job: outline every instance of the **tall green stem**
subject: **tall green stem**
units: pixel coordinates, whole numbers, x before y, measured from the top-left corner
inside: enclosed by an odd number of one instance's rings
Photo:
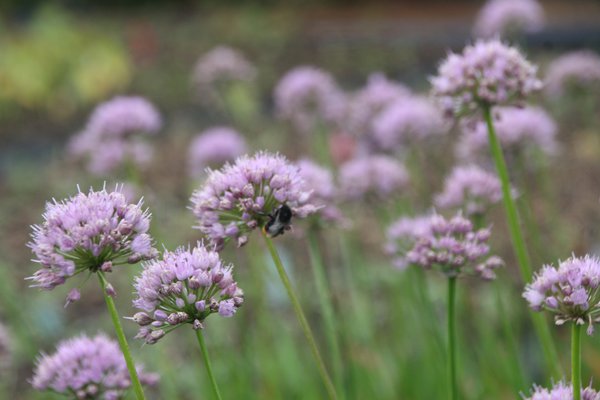
[[[301,307],[298,299],[287,274],[277,251],[272,241],[264,231],[263,236],[282,282],[287,292],[299,322],[303,330],[305,336],[308,342],[315,360],[324,385],[328,393],[330,399],[337,399],[336,391],[319,351],[311,329]]]
[[[219,389],[214,376],[207,349],[201,328],[196,330],[196,335],[207,371],[215,397],[219,400],[222,400]]]
[[[447,303],[448,311],[447,315],[448,345],[447,365],[448,375],[448,396],[450,400],[457,400],[458,396],[456,364],[456,326],[455,309],[456,287],[456,277],[452,277],[448,279],[448,299]]]
[[[571,378],[573,389],[573,400],[581,400],[581,326],[574,322],[572,324],[572,332],[571,355],[571,362],[572,374]]]
[[[338,339],[331,294],[327,282],[326,274],[319,248],[316,231],[312,230],[308,235],[309,250],[312,269],[314,274],[317,293],[321,307],[327,340],[331,353],[334,378],[337,390],[340,395],[340,398],[344,399],[343,380],[343,366],[339,342]]]
[[[521,276],[524,282],[528,282],[532,275],[532,270],[529,256],[519,222],[519,218],[517,210],[511,191],[508,171],[499,141],[495,131],[492,119],[491,107],[487,106],[483,108],[483,113],[487,126],[489,144],[491,153],[494,160],[498,175],[501,183],[503,199],[510,236],[520,269]],[[558,356],[547,324],[542,314],[532,313],[531,314],[537,335],[540,340],[548,368],[557,378],[562,375]]]
[[[143,389],[137,373],[133,359],[130,352],[129,348],[120,320],[119,315],[117,311],[112,297],[108,293],[106,288],[107,284],[102,272],[97,272],[103,292],[104,296],[115,330],[121,350],[125,359],[130,376],[132,384],[137,400],[145,400]]]

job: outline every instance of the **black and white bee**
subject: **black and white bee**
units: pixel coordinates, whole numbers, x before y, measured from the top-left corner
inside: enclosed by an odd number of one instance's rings
[[[291,208],[285,204],[283,204],[272,213],[268,216],[269,220],[263,228],[267,235],[272,238],[282,234],[286,231],[291,229],[291,221],[293,214]]]

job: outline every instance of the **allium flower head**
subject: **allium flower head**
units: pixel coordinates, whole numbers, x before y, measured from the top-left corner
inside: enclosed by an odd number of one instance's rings
[[[420,141],[429,137],[439,135],[446,132],[445,122],[441,111],[432,103],[427,99],[416,96],[412,96],[398,100],[386,107],[376,118],[373,122],[373,128],[372,135],[375,145],[382,150],[391,151],[397,150],[403,146],[412,143]]]
[[[406,253],[412,248],[418,239],[431,233],[431,225],[432,215],[422,215],[414,217],[403,217],[394,222],[387,230],[386,237],[387,240],[384,249],[387,254],[393,257],[392,263],[397,268],[403,270],[410,264],[406,257]]]
[[[439,67],[438,76],[431,78],[433,93],[437,98],[448,116],[458,116],[474,112],[483,106],[520,104],[528,95],[542,88],[542,83],[536,76],[537,68],[528,62],[517,49],[504,44],[498,38],[487,41],[479,40],[473,45],[466,46],[461,54],[450,54]]]
[[[189,149],[189,170],[191,175],[196,176],[200,175],[207,167],[219,167],[225,163],[236,159],[247,151],[247,147],[246,142],[242,135],[232,128],[223,126],[218,126],[207,129],[193,139]]]
[[[303,159],[295,163],[304,182],[304,190],[311,193],[310,202],[316,206],[322,207],[319,213],[319,219],[324,219],[325,221],[338,222],[342,222],[344,218],[340,210],[335,206],[335,202],[338,191],[335,185],[331,171],[323,167],[308,159]]]
[[[134,301],[134,306],[142,311],[135,314],[132,318],[141,327],[137,337],[142,338],[149,344],[154,344],[167,333],[182,324],[190,324],[195,329],[201,329],[205,320],[210,314],[217,313],[224,317],[232,317],[243,302],[243,292],[238,287],[232,276],[232,265],[224,265],[218,253],[205,247],[200,241],[197,246],[191,249],[180,248],[173,252],[165,251],[161,260],[155,260],[144,263],[143,273],[136,278],[134,285],[137,297]]]
[[[107,174],[128,162],[141,167],[148,164],[152,157],[152,148],[142,140],[143,136],[155,134],[160,130],[162,123],[160,115],[154,106],[148,101],[141,97],[130,97],[120,96],[99,105],[92,114],[84,130],[72,138],[68,146],[69,153],[74,157],[87,159],[89,172],[99,175]]]
[[[330,74],[317,68],[309,66],[301,66],[295,68],[284,75],[277,85],[274,92],[275,107],[280,117],[291,122],[295,129],[301,133],[308,133],[317,127],[319,123],[332,124],[339,123],[345,108],[345,97]]]
[[[502,198],[501,184],[496,175],[484,170],[476,165],[456,166],[445,180],[443,191],[435,197],[435,205],[441,209],[460,208],[468,215],[475,215],[484,213],[487,208],[491,205],[499,202]]]
[[[48,390],[73,397],[77,399],[90,399],[117,400],[124,399],[131,385],[129,374],[125,360],[117,343],[103,334],[99,334],[91,338],[84,335],[66,340],[58,344],[56,352],[50,355],[44,354],[38,359],[31,383],[34,388],[41,391]],[[141,368],[137,367],[141,383],[145,385],[155,385],[159,379],[157,374],[142,373]]]
[[[555,96],[559,96],[571,88],[576,88],[585,90],[596,89],[600,88],[600,55],[588,50],[569,52],[555,60],[548,66],[545,78],[545,88],[548,94]]]
[[[542,6],[535,0],[488,0],[479,13],[474,28],[474,34],[478,37],[487,38],[491,38],[498,35],[536,32],[542,29],[544,22],[544,12]]]
[[[433,216],[430,221],[430,230],[419,237],[413,247],[407,254],[406,258],[409,263],[420,266],[426,269],[437,268],[450,278],[466,274],[476,275],[486,280],[495,279],[495,269],[504,266],[503,261],[498,257],[489,255],[490,249],[488,243],[491,233],[491,228],[475,230],[471,221],[458,214],[449,220],[440,215]]]
[[[227,240],[235,238],[239,247],[247,242],[249,233],[257,227],[263,228],[277,209],[286,204],[291,209],[293,216],[303,218],[317,211],[319,208],[310,202],[311,192],[305,190],[305,184],[298,167],[292,164],[282,155],[265,152],[259,152],[252,156],[242,156],[232,164],[227,164],[219,170],[211,170],[203,186],[191,195],[192,210],[198,219],[197,229],[211,239],[218,249],[222,248]]]
[[[212,95],[218,89],[217,86],[222,83],[236,81],[248,82],[253,80],[256,75],[256,69],[239,51],[229,47],[223,46],[218,46],[201,56],[197,62],[193,72],[193,81],[201,93]]]
[[[548,155],[556,154],[559,148],[556,138],[558,129],[557,125],[550,115],[540,107],[522,107],[524,108],[510,107],[498,107],[493,110],[494,124],[498,139],[503,147],[507,150],[520,151],[524,148],[531,147],[536,148]],[[456,147],[457,155],[461,158],[471,158],[483,152],[487,154],[489,146],[487,128],[484,120],[475,122],[463,124],[463,135]]]
[[[588,335],[593,334],[593,323],[600,323],[600,259],[594,256],[587,255],[583,257],[572,257],[559,263],[558,269],[551,265],[545,265],[535,276],[533,281],[526,286],[523,296],[535,311],[546,310],[555,314],[555,321],[557,325],[561,325],[568,321],[579,324],[588,323]]]
[[[347,106],[345,125],[348,131],[358,136],[369,135],[372,131],[372,124],[374,120],[387,106],[396,101],[408,97],[412,94],[409,89],[400,83],[389,80],[386,76],[380,73],[375,73],[370,75],[366,86],[350,97]]]
[[[530,396],[528,397],[523,396],[523,400],[573,400],[573,392],[572,385],[561,382],[554,385],[554,387],[549,390],[536,385],[534,385],[534,389]],[[591,387],[582,388],[581,395],[582,400],[600,400],[600,393],[596,391]]]
[[[64,283],[70,277],[82,272],[109,272],[115,266],[126,263],[134,263],[156,257],[157,252],[152,245],[152,240],[148,233],[150,218],[148,211],[142,209],[142,201],[136,204],[129,204],[119,189],[109,193],[106,189],[96,192],[91,189],[88,193],[80,192],[69,199],[47,203],[43,224],[33,226],[32,241],[28,244],[41,268],[30,278],[33,282],[32,286],[50,290]]]
[[[373,197],[380,200],[397,195],[401,190],[407,187],[409,180],[409,175],[406,169],[401,162],[389,156],[377,155],[359,158],[347,162],[340,167],[339,174],[340,193],[348,200],[358,200],[366,198]]]

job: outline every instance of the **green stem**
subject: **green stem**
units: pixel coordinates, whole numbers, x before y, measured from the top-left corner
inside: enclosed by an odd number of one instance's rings
[[[486,105],[483,109],[483,113],[487,126],[489,144],[491,153],[494,160],[497,171],[501,184],[504,204],[509,231],[523,281],[528,282],[532,275],[532,270],[529,255],[526,248],[525,242],[519,222],[519,218],[516,206],[513,198],[511,192],[508,170],[504,158],[500,144],[495,131],[492,119],[491,107]],[[531,314],[537,335],[540,340],[548,368],[557,378],[562,375],[558,356],[547,324],[542,314],[532,313]]]
[[[208,353],[203,335],[201,329],[196,330],[196,335],[207,371],[212,387],[215,396],[218,400],[222,400],[213,372],[209,358]]]
[[[582,326],[573,321],[572,326],[572,335],[571,352],[572,374],[571,378],[573,390],[573,400],[581,400],[581,327]]]
[[[108,294],[106,288],[107,282],[104,277],[102,272],[97,272],[103,292],[104,296],[115,330],[121,350],[125,359],[130,376],[132,384],[137,400],[145,400],[143,389],[136,370],[122,326],[120,322],[119,315],[115,306],[113,298]]]
[[[311,329],[305,316],[298,299],[287,274],[277,251],[272,241],[264,231],[263,236],[282,282],[286,290],[305,336],[308,342],[315,360],[324,385],[328,393],[330,399],[337,399],[336,391],[324,363],[319,351]]]
[[[340,394],[340,398],[344,399],[343,380],[343,366],[339,342],[338,339],[331,294],[328,287],[325,269],[323,263],[322,258],[317,239],[317,232],[314,230],[308,234],[309,252],[312,268],[315,279],[317,294],[321,306],[328,345],[331,351],[333,372],[337,390]]]
[[[448,281],[448,301],[447,305],[448,309],[447,319],[448,339],[448,353],[447,357],[448,381],[449,388],[448,392],[450,400],[458,400],[458,394],[456,372],[456,332],[455,309],[456,287],[456,277],[451,277]]]

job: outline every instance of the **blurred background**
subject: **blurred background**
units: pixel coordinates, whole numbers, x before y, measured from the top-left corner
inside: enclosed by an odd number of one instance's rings
[[[197,134],[213,126],[231,126],[243,135],[249,151],[277,150],[294,160],[304,157],[320,158],[312,137],[300,134],[279,115],[273,93],[282,76],[297,65],[312,65],[332,74],[341,92],[350,95],[365,86],[371,73],[379,72],[422,95],[430,91],[428,80],[449,50],[459,51],[474,38],[474,25],[484,2],[478,1],[140,1],[4,1],[0,1],[0,321],[9,333],[9,362],[0,376],[0,399],[40,399],[61,398],[33,391],[28,383],[37,353],[51,352],[58,341],[81,332],[112,331],[100,289],[91,281],[82,290],[82,300],[63,309],[70,283],[48,293],[29,288],[24,278],[36,271],[28,243],[32,224],[41,223],[45,202],[70,196],[80,188],[127,182],[135,199],[143,196],[153,215],[152,232],[159,245],[171,249],[200,239],[188,199],[200,184],[203,174],[189,174],[190,143]],[[395,269],[383,249],[386,228],[399,214],[390,199],[342,205],[343,212],[353,217],[351,226],[322,228],[322,250],[337,311],[348,399],[420,399],[444,397],[444,279]],[[521,207],[535,267],[574,254],[600,251],[600,90],[598,81],[568,94],[541,94],[531,102],[543,106],[556,122],[559,151],[539,157],[525,156],[509,165],[518,189],[527,189]],[[246,292],[246,303],[235,318],[210,322],[205,332],[224,398],[265,399],[317,399],[325,397],[290,306],[257,236],[244,249],[227,248],[223,258],[236,264],[237,280]],[[494,225],[494,247],[508,262],[496,284],[466,280],[460,294],[461,380],[465,399],[515,399],[535,383],[547,383],[525,302],[520,298],[522,287],[506,233],[501,205],[491,209],[489,219]],[[155,106],[162,119],[161,129],[147,140],[154,156],[141,167],[122,166],[109,170],[91,171],[85,160],[69,151],[73,137],[84,130],[95,106],[118,95],[143,96]],[[600,52],[600,2],[591,0],[541,1],[545,18],[542,27],[510,36],[545,77],[551,63],[565,53],[585,49]],[[180,329],[153,347],[130,340],[135,357],[163,377],[158,387],[147,391],[152,399],[212,399],[192,333]],[[453,165],[462,161],[452,150],[461,130],[454,126],[438,143],[421,145],[420,159],[425,161],[410,179],[419,184],[409,189],[413,213],[427,211]],[[199,58],[219,45],[234,48],[255,68],[251,79],[224,89],[217,97],[202,88],[194,72]],[[322,331],[319,305],[312,295],[314,285],[304,242],[288,235],[278,242],[317,333]],[[326,128],[332,169],[356,155],[357,139],[338,125]],[[139,265],[111,275],[118,294],[118,308],[123,315],[133,314],[131,281]],[[584,377],[600,377],[600,338],[584,338]],[[564,365],[568,366],[568,331],[552,327]],[[517,348],[520,371],[513,370],[508,348]],[[415,291],[411,282],[425,279],[424,293]],[[135,334],[135,324],[124,321],[129,338]],[[350,151],[334,154],[348,142]]]

